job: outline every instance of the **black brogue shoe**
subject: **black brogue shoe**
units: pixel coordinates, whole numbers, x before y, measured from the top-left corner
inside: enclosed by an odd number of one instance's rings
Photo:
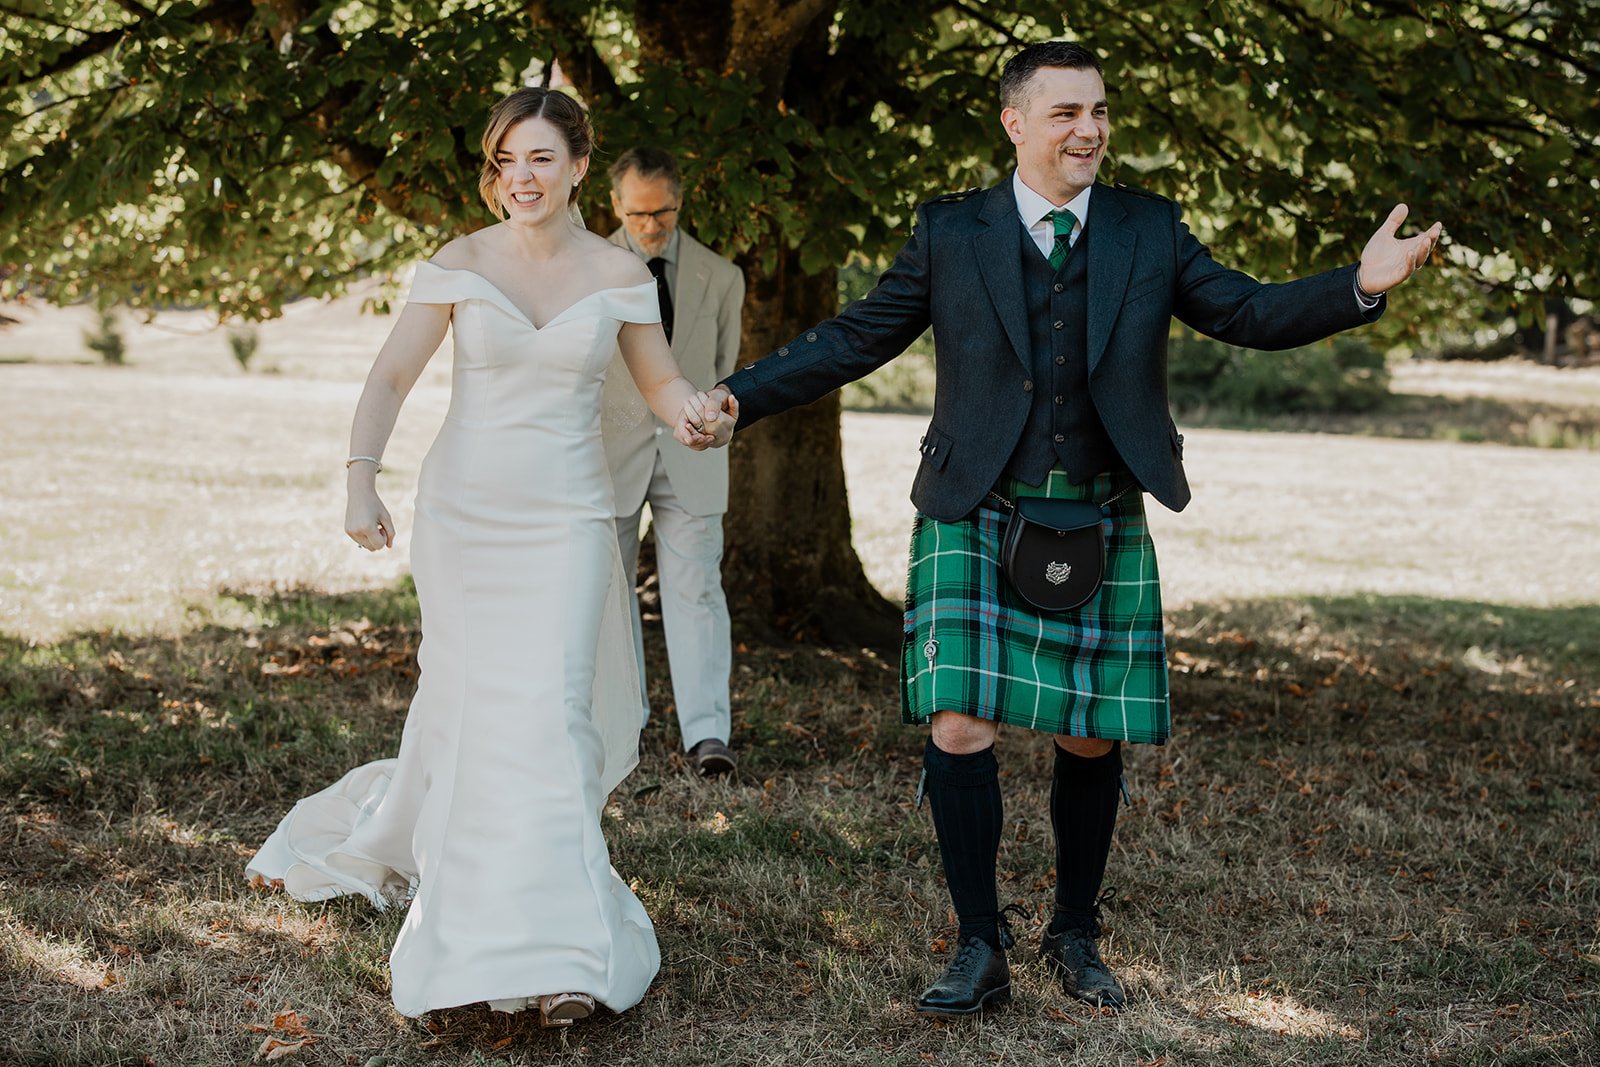
[[[1045,933],[1041,946],[1041,957],[1050,969],[1060,977],[1064,992],[1073,997],[1094,1005],[1120,1011],[1126,1004],[1126,995],[1102,959],[1097,944],[1098,926],[1089,929],[1070,927],[1058,934]]]

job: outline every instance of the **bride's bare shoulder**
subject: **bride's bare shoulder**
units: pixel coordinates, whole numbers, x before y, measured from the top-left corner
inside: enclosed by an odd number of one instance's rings
[[[474,269],[487,242],[491,240],[490,232],[496,227],[490,226],[480,230],[454,238],[438,249],[429,260],[435,265],[449,269]]]
[[[585,244],[583,251],[599,278],[605,282],[606,287],[625,287],[641,284],[652,280],[652,275],[642,259],[626,248],[612,244],[604,239],[591,234]]]

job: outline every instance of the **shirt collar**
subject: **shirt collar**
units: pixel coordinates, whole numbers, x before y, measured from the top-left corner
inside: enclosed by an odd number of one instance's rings
[[[661,256],[667,263],[675,265],[678,257],[681,231],[675,227]],[[623,233],[627,247],[637,255],[646,260],[654,257],[647,256],[640,248],[635,241],[632,234],[624,228]]]
[[[1047,213],[1065,208],[1073,213],[1080,227],[1086,226],[1093,183],[1066,204],[1056,205],[1026,185],[1021,178],[1019,171],[1014,171],[1012,186],[1020,218],[1025,228],[1030,228],[1039,222]]]

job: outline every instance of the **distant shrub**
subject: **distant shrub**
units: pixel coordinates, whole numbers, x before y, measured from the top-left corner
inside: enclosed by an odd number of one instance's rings
[[[255,326],[248,324],[241,324],[230,327],[227,331],[227,342],[233,356],[242,370],[248,372],[250,362],[258,349],[259,335]]]
[[[1266,352],[1238,348],[1186,332],[1169,344],[1169,381],[1173,406],[1179,410],[1216,409],[1258,414],[1303,414],[1359,413],[1377,409],[1389,398],[1389,374],[1383,354],[1357,338],[1345,336],[1288,351]]]
[[[935,370],[932,353],[913,348],[867,376],[844,387],[842,405],[849,410],[903,413],[931,413],[935,392],[934,382]]]
[[[907,413],[931,413],[934,396],[934,361],[931,331],[925,331],[903,354],[864,378],[844,386],[842,405],[849,410]],[[838,289],[841,308],[871,292],[888,261],[872,262],[857,258],[840,269]]]
[[[82,337],[86,347],[99,355],[104,363],[111,365],[121,365],[125,363],[126,344],[117,327],[115,316],[110,308],[102,308],[97,311],[98,325],[95,331],[84,330]]]

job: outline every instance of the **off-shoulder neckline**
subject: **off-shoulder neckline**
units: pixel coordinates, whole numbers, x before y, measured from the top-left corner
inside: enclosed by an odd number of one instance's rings
[[[657,285],[654,279],[633,285],[604,287],[584,295],[565,307],[541,326],[534,324],[531,318],[498,286],[486,276],[469,268],[454,268],[444,267],[430,261],[419,261],[418,266],[446,272],[467,274],[481,281],[503,300],[507,309],[516,315],[535,332],[546,330],[561,320],[576,308],[594,297],[613,292],[637,290],[647,287],[654,289]]]

